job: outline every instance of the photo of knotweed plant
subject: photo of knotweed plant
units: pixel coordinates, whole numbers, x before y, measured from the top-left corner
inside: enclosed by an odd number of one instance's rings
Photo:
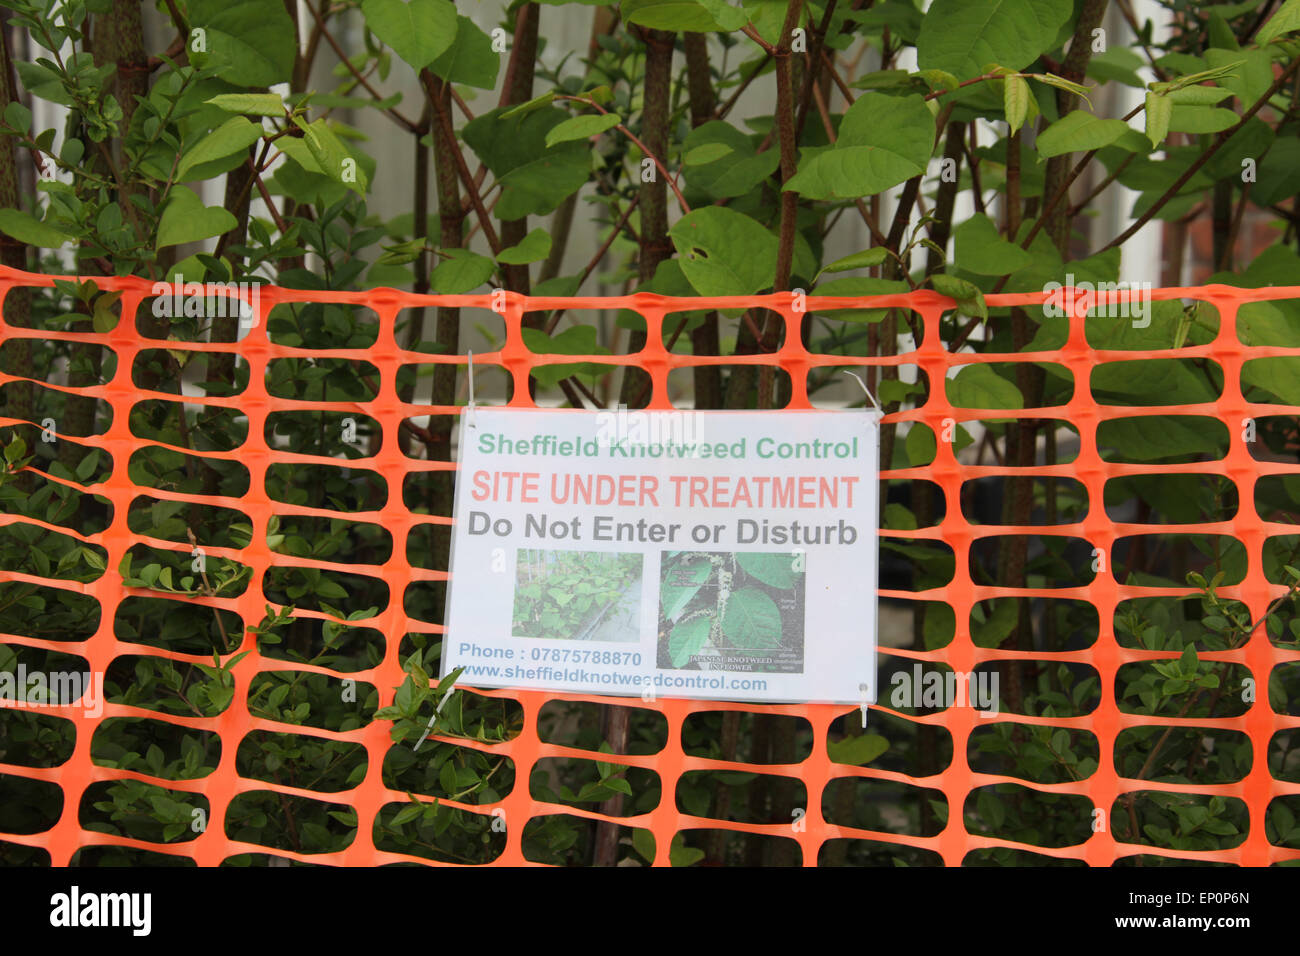
[[[662,668],[779,673],[803,673],[805,578],[802,556],[788,552],[758,553],[671,551],[662,553],[660,581],[657,664]]]
[[[641,554],[582,551],[518,549],[516,553],[516,570],[511,633],[514,637],[628,643],[638,641],[643,558]]]

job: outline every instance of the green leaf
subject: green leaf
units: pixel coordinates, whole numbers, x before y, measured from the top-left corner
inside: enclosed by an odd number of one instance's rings
[[[591,152],[585,142],[571,141],[547,148],[546,137],[551,129],[570,118],[566,112],[552,107],[539,107],[527,112],[492,110],[467,123],[463,130],[463,138],[501,182],[502,194],[495,213],[504,221],[552,212],[568,196],[587,182],[591,166]]]
[[[889,253],[886,247],[878,246],[841,258],[822,268],[821,273],[833,273],[877,266],[883,263],[888,257]]]
[[[1114,419],[1099,422],[1097,438],[1099,447],[1120,449],[1125,457],[1140,461],[1148,461],[1163,458],[1196,454],[1219,455],[1220,451],[1215,432],[1206,429],[1197,419],[1180,416],[1144,416],[1133,418]]]
[[[1276,38],[1290,32],[1300,29],[1300,0],[1287,0],[1256,34],[1255,40],[1260,45],[1268,44]]]
[[[495,86],[500,65],[500,56],[492,47],[492,40],[468,17],[458,14],[454,40],[443,53],[435,58],[429,65],[430,71],[450,83],[467,85],[491,91]]]
[[[538,329],[523,329],[523,341],[530,351],[539,354],[578,355],[593,355],[608,354],[609,350],[597,343],[597,329],[591,325],[580,325],[551,336]],[[606,373],[612,366],[587,362],[566,364],[540,365],[533,368],[532,374],[541,387],[551,387],[570,375],[581,375],[594,378]]]
[[[692,188],[704,191],[713,199],[730,198],[746,194],[772,174],[779,164],[779,150],[769,149],[760,154],[749,136],[724,121],[709,121],[692,130],[687,136],[682,147],[685,158],[685,180]]]
[[[24,440],[19,436],[15,434],[12,440],[4,449],[4,456],[7,463],[12,466],[22,459],[26,451],[26,445]],[[125,558],[129,560],[129,554]]]
[[[910,287],[902,280],[888,280],[865,276],[849,276],[818,283],[813,291],[815,295],[836,296],[865,296],[902,293],[910,292]],[[874,323],[884,320],[889,310],[880,308],[873,309],[838,309],[834,311],[828,311],[823,314],[838,321],[861,323]]]
[[[32,119],[31,111],[19,101],[13,100],[5,107],[3,116],[5,124],[21,133],[26,133],[30,131]]]
[[[198,241],[223,234],[236,226],[237,222],[233,214],[220,206],[204,207],[198,195],[184,186],[175,186],[172,190],[159,222],[157,234],[157,248]]]
[[[634,849],[647,863],[653,863],[656,850],[656,842],[652,831],[640,828],[634,828],[632,832],[632,841]]]
[[[1053,74],[1031,74],[1030,78],[1049,86],[1067,91],[1079,96],[1091,105],[1088,94],[1091,88],[1065,79]],[[1139,80],[1137,85],[1141,85]]]
[[[1202,86],[1198,85],[1173,90],[1168,95],[1169,99],[1176,105],[1212,106],[1232,95],[1231,91],[1215,86]]]
[[[244,87],[267,87],[289,80],[297,50],[297,31],[284,6],[257,0],[192,0],[188,8],[191,29],[200,28],[205,31],[206,53],[190,52],[191,63],[202,65],[205,58],[223,80]]]
[[[729,32],[737,30],[744,26],[748,19],[745,12],[718,0],[632,0],[623,0],[619,7],[625,22],[653,29],[666,30],[677,32]]]
[[[586,140],[618,125],[622,120],[617,114],[607,113],[576,116],[557,124],[546,134],[545,144],[548,148],[557,144],[577,140]]]
[[[931,284],[937,292],[955,299],[959,312],[969,316],[987,319],[987,308],[982,293],[978,287],[968,281],[941,273],[930,276]]]
[[[798,575],[793,569],[793,558],[791,554],[781,553],[738,553],[736,559],[741,568],[749,574],[763,583],[778,589],[789,589],[794,587],[798,580]]]
[[[676,222],[668,232],[679,255],[682,272],[698,294],[707,296],[750,295],[770,286],[774,282],[777,239],[760,224],[749,216],[721,206],[708,206],[694,210]]]
[[[73,237],[46,223],[39,221],[27,213],[14,209],[0,209],[0,231],[14,239],[29,245],[45,248],[59,248],[66,243],[73,241]]]
[[[1228,109],[1198,105],[1180,105],[1174,104],[1168,126],[1171,131],[1199,134],[1219,132],[1235,125],[1239,119],[1236,113]]]
[[[367,178],[365,172],[324,119],[318,119],[308,124],[299,117],[295,117],[295,122],[303,132],[303,140],[320,170],[332,179],[364,197],[367,184]]]
[[[461,248],[449,248],[442,253],[449,257],[441,262],[429,276],[429,288],[444,295],[462,295],[484,284],[498,268],[493,260]]]
[[[425,807],[423,803],[418,803],[405,806],[394,816],[390,822],[389,826],[398,826],[410,821],[421,815],[424,811]]]
[[[1001,377],[986,363],[967,364],[952,378],[945,380],[947,399],[955,407],[981,409],[1019,409],[1024,407],[1024,400],[1016,385]]]
[[[1173,109],[1173,101],[1166,96],[1151,92],[1147,92],[1145,96],[1145,131],[1152,144],[1153,148],[1159,146],[1165,138],[1169,130]]]
[[[732,153],[733,149],[729,146],[722,143],[706,143],[683,152],[682,161],[684,165],[706,165]]]
[[[706,854],[704,850],[685,846],[683,834],[678,833],[670,845],[670,865],[674,867],[689,867],[705,858]]]
[[[987,64],[995,63],[1017,72],[1055,45],[1057,34],[1073,13],[1073,4],[1068,0],[934,0],[923,17],[917,43],[917,58],[920,69],[944,69],[965,80],[981,75]]]
[[[786,182],[784,189],[796,191],[809,199],[853,199],[878,193],[922,173],[932,153],[934,120],[922,96],[892,97],[882,93],[870,92],[860,96],[844,115],[836,144],[829,148],[805,150],[797,173]]]
[[[977,213],[958,226],[954,233],[954,248],[955,264],[963,270],[981,275],[1000,276],[1014,272],[1028,265],[1032,258],[1028,252],[1017,245],[1002,238],[992,220],[985,214]]]
[[[418,71],[429,66],[451,47],[458,34],[458,16],[454,4],[443,0],[363,0],[361,8],[367,27],[405,62]]]
[[[551,252],[552,240],[550,233],[544,227],[530,231],[521,242],[514,246],[503,250],[497,255],[497,262],[506,264],[519,265],[527,264],[544,259]]]
[[[674,626],[669,634],[668,647],[672,667],[681,668],[688,664],[692,656],[700,651],[708,639],[712,617],[700,617]]]
[[[204,102],[227,112],[242,114],[282,118],[285,113],[285,106],[279,94],[269,93],[242,93],[240,94],[221,94],[210,98]]]
[[[222,165],[218,162],[233,157],[234,162],[212,170],[211,176],[228,171],[240,162],[249,146],[258,141],[263,135],[262,127],[241,116],[231,118],[208,134],[191,149],[183,154],[177,169],[177,181],[185,181],[190,178],[208,178],[205,170],[192,177],[186,175],[207,164]]]
[[[782,625],[780,612],[776,604],[765,592],[753,587],[747,587],[733,593],[728,601],[722,622],[723,633],[734,648],[746,651],[758,652],[779,646],[781,641]]]
[[[1010,134],[1016,132],[1023,125],[1029,114],[1031,96],[1028,83],[1023,77],[1009,76],[1004,81],[1004,111]]]
[[[854,766],[862,766],[871,762],[889,749],[889,743],[886,738],[873,734],[850,735],[838,741],[828,741],[828,753],[832,762]]]
[[[1039,135],[1036,144],[1041,157],[1048,158],[1066,153],[1099,149],[1111,144],[1128,130],[1127,124],[1118,119],[1102,119],[1084,110],[1076,110],[1052,124]]]

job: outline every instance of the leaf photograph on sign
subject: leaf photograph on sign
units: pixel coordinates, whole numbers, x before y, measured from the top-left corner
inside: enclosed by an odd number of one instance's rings
[[[512,632],[516,637],[631,642],[639,640],[638,630],[642,557],[637,554],[520,549],[517,553]]]
[[[803,554],[796,552],[757,553],[666,552],[661,559],[658,666],[679,669],[704,670],[724,669],[774,673],[801,673],[803,669],[804,618],[804,585]]]

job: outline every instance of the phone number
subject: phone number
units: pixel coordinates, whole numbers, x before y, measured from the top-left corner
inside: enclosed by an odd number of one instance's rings
[[[634,652],[532,648],[530,658],[534,661],[545,661],[600,664],[607,664],[617,666],[640,666],[642,658],[641,652]]]

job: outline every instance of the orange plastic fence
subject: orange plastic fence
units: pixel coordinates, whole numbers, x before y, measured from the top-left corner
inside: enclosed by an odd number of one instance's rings
[[[1043,848],[970,833],[963,824],[963,807],[974,788],[1025,780],[972,771],[968,762],[968,738],[983,722],[969,706],[908,720],[944,726],[953,736],[953,761],[933,777],[832,763],[825,745],[831,721],[854,710],[840,706],[775,706],[483,690],[484,695],[516,699],[525,714],[522,734],[500,745],[442,738],[509,756],[517,768],[514,789],[495,805],[453,805],[483,815],[501,807],[509,824],[499,864],[524,864],[521,840],[526,820],[555,813],[606,820],[600,813],[537,801],[529,795],[528,775],[540,758],[596,756],[588,751],[541,742],[536,721],[543,704],[555,698],[654,708],[668,719],[668,745],[654,756],[601,756],[602,760],[653,769],[662,780],[662,799],[653,811],[617,822],[654,831],[657,865],[666,865],[673,834],[695,828],[747,831],[797,840],[804,865],[815,865],[827,839],[854,838],[925,848],[956,866],[973,850],[1004,846],[1104,865],[1137,853],[1254,865],[1300,859],[1300,851],[1269,844],[1263,823],[1271,799],[1300,793],[1300,786],[1272,778],[1265,757],[1271,736],[1300,725],[1300,720],[1272,710],[1265,689],[1275,666],[1300,660],[1300,652],[1273,646],[1262,628],[1239,650],[1201,653],[1202,659],[1244,664],[1260,688],[1258,699],[1239,717],[1195,720],[1195,725],[1245,732],[1255,753],[1251,768],[1239,782],[1193,787],[1122,778],[1114,767],[1115,740],[1124,729],[1176,721],[1121,713],[1115,698],[1116,672],[1122,664],[1170,655],[1120,647],[1112,628],[1113,611],[1124,598],[1191,593],[1186,589],[1126,588],[1105,567],[1089,587],[1044,590],[979,586],[969,576],[972,540],[991,534],[1065,535],[1082,538],[1108,555],[1117,537],[1154,530],[1227,534],[1244,543],[1250,564],[1244,581],[1220,593],[1245,603],[1255,621],[1285,588],[1266,580],[1260,558],[1266,537],[1300,532],[1300,526],[1263,521],[1252,506],[1257,479],[1298,469],[1254,460],[1234,423],[1261,415],[1296,414],[1295,407],[1247,402],[1239,384],[1243,361],[1267,356],[1300,356],[1300,349],[1244,346],[1237,336],[1236,313],[1242,303],[1300,296],[1300,287],[1255,289],[1212,286],[1155,290],[1154,300],[1188,298],[1211,302],[1222,315],[1217,340],[1172,352],[1096,351],[1086,343],[1083,314],[1071,316],[1068,342],[1057,351],[1016,354],[950,353],[939,337],[939,320],[952,301],[931,291],[857,299],[808,298],[807,309],[899,307],[915,310],[924,325],[923,343],[912,351],[873,359],[811,353],[804,348],[790,294],[740,299],[677,299],[646,295],[617,298],[532,298],[505,294],[506,343],[475,360],[504,367],[513,378],[513,405],[530,407],[528,372],[540,364],[581,360],[641,366],[653,381],[652,408],[671,408],[666,382],[670,370],[704,364],[777,364],[791,376],[792,408],[808,408],[807,372],[818,367],[916,365],[933,384],[923,407],[887,416],[885,422],[922,421],[939,433],[945,419],[1032,417],[1069,420],[1078,430],[1081,446],[1074,463],[1032,469],[1034,476],[1068,476],[1084,484],[1091,506],[1082,522],[1044,527],[972,526],[957,503],[962,481],[1025,471],[963,465],[943,441],[931,466],[882,472],[882,478],[925,478],[941,486],[948,506],[936,526],[890,536],[942,540],[956,552],[956,577],[947,587],[921,592],[880,591],[882,596],[948,602],[958,621],[953,643],[935,652],[881,649],[882,654],[944,663],[963,673],[986,661],[1033,657],[1035,653],[978,648],[967,625],[975,602],[1005,595],[1077,598],[1097,607],[1101,633],[1092,648],[1050,656],[1092,666],[1101,676],[1101,701],[1095,712],[1068,719],[1004,714],[1005,720],[1089,730],[1100,742],[1099,769],[1079,782],[1027,784],[1037,791],[1083,796],[1109,815],[1117,797],[1139,789],[1240,797],[1249,810],[1249,834],[1237,848],[1206,852],[1173,851],[1118,842],[1107,825],[1075,847]],[[269,567],[304,563],[268,548],[265,531],[272,515],[296,512],[265,494],[265,470],[274,463],[322,461],[267,447],[263,425],[276,410],[361,412],[381,422],[384,440],[377,456],[349,461],[378,470],[395,490],[408,473],[455,466],[410,459],[400,451],[396,432],[403,418],[462,410],[402,403],[393,384],[402,363],[465,363],[465,356],[407,352],[398,345],[393,325],[400,309],[418,306],[493,307],[491,295],[419,296],[389,289],[327,294],[263,286],[257,325],[237,344],[167,343],[186,350],[237,352],[250,366],[250,387],[238,398],[182,397],[180,401],[237,407],[249,419],[248,439],[236,452],[203,454],[237,459],[252,472],[251,490],[242,499],[203,498],[204,503],[236,507],[253,519],[254,541],[244,550],[208,549],[254,567],[254,581],[240,598],[195,600],[238,613],[246,623],[263,617],[262,581]],[[260,656],[253,636],[245,634],[233,703],[214,719],[167,716],[172,723],[220,734],[224,744],[216,772],[197,780],[166,780],[94,764],[90,740],[98,723],[116,717],[159,717],[155,711],[111,703],[93,720],[76,710],[50,711],[75,721],[75,751],[62,766],[38,769],[0,763],[0,772],[55,783],[64,793],[63,811],[54,827],[33,835],[0,833],[0,839],[45,848],[59,867],[82,847],[111,844],[185,855],[208,867],[239,853],[266,852],[327,864],[366,865],[429,860],[377,849],[371,831],[381,807],[407,798],[380,780],[390,725],[382,720],[346,734],[312,729],[317,736],[363,744],[368,772],[356,788],[328,796],[355,808],[359,823],[353,843],[340,852],[307,856],[233,840],[220,824],[233,797],[253,789],[309,797],[318,793],[241,777],[234,766],[238,741],[254,730],[300,733],[305,728],[255,718],[246,707],[249,682],[259,670],[286,670],[285,661]],[[1201,414],[1228,422],[1235,438],[1220,468],[1238,489],[1241,506],[1229,522],[1155,527],[1112,522],[1101,505],[1106,479],[1129,474],[1205,470],[1205,466],[1109,464],[1099,457],[1095,434],[1100,420],[1143,414]],[[114,637],[116,606],[139,589],[124,588],[116,569],[129,547],[147,540],[127,530],[127,508],[140,489],[128,478],[126,462],[146,442],[130,434],[127,412],[138,400],[179,397],[133,388],[131,372],[137,353],[160,344],[139,334],[132,318],[152,284],[137,278],[95,278],[101,290],[120,290],[123,321],[105,335],[0,327],[0,339],[29,337],[107,345],[119,357],[114,378],[103,386],[63,390],[103,399],[115,412],[105,435],[76,440],[108,451],[115,467],[107,481],[90,489],[113,503],[112,524],[83,540],[106,548],[108,571],[91,584],[60,583],[93,597],[103,607],[98,631],[87,641],[68,644],[2,633],[2,641],[81,655],[100,673],[118,656],[141,650]],[[379,315],[379,339],[368,350],[329,350],[330,358],[364,360],[379,368],[380,392],[371,402],[329,404],[269,397],[264,380],[270,360],[317,353],[270,343],[266,315],[277,303],[314,301],[367,306]],[[88,785],[112,779],[136,779],[206,796],[212,822],[189,843],[161,845],[84,830],[77,811]],[[694,817],[677,809],[674,795],[679,777],[688,771],[721,769],[796,776],[807,786],[805,825],[750,824]],[[1212,404],[1150,408],[1099,407],[1089,392],[1089,373],[1097,362],[1171,356],[1210,356],[1224,368],[1224,393]],[[688,756],[682,748],[682,724],[693,712],[736,710],[803,717],[814,729],[813,753],[795,765],[750,765]],[[940,789],[951,811],[945,829],[930,838],[860,830],[825,822],[822,792],[834,779],[857,776]],[[1065,406],[1017,411],[954,409],[939,386],[954,365],[987,361],[1060,363],[1074,375],[1074,394]],[[347,516],[380,523],[393,533],[395,548],[379,571],[393,596],[378,617],[363,622],[385,634],[386,652],[378,668],[345,674],[301,667],[375,684],[385,706],[404,677],[397,650],[404,633],[442,630],[404,615],[400,596],[410,582],[446,579],[446,573],[410,567],[404,543],[414,525],[440,520],[408,512],[398,492],[380,510]],[[540,356],[524,346],[520,323],[524,311],[558,308],[634,309],[646,319],[649,343],[635,355]],[[785,316],[784,346],[774,355],[704,358],[672,353],[664,346],[664,316],[676,310],[762,306]],[[51,286],[55,277],[2,270],[0,290]],[[990,307],[1040,304],[1043,294],[989,296]],[[201,660],[150,646],[147,653],[180,661]],[[0,579],[43,583],[40,577],[0,571]],[[330,562],[307,562],[323,568],[350,569]]]

